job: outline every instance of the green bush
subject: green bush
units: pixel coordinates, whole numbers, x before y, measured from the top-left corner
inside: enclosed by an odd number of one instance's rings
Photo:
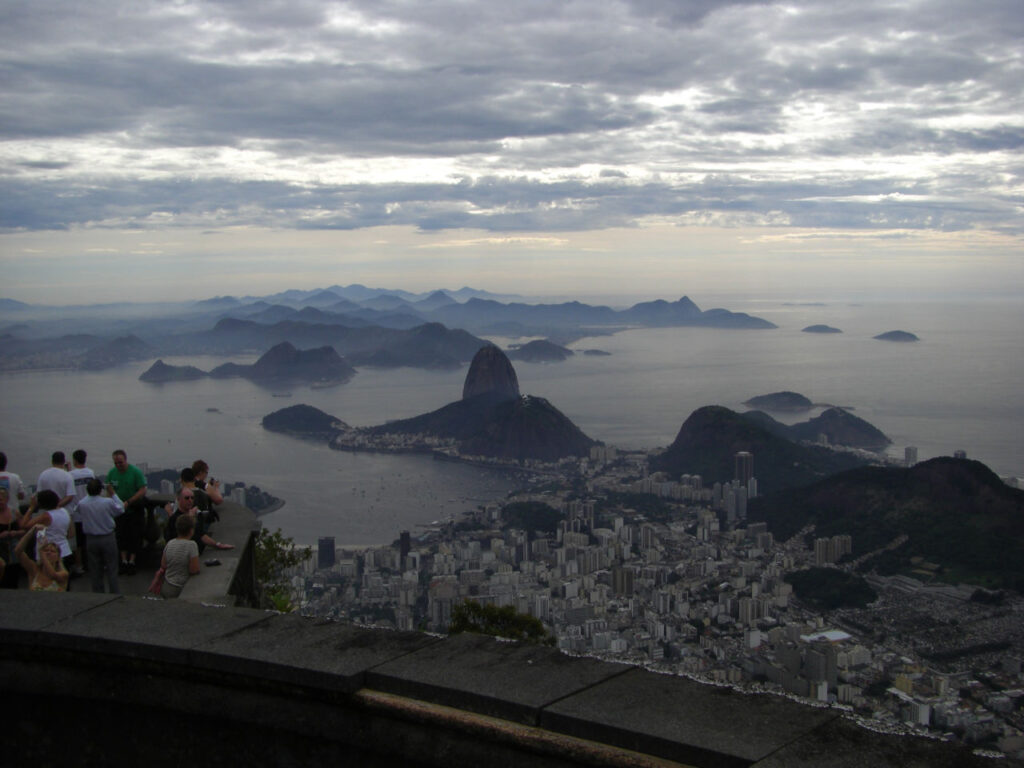
[[[466,632],[495,636],[533,643],[553,644],[555,639],[548,635],[539,619],[526,614],[518,613],[510,606],[483,605],[475,601],[467,600],[453,609],[449,634],[456,634]]]

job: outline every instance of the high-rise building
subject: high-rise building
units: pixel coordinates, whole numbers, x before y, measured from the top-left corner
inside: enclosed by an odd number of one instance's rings
[[[753,454],[746,451],[741,451],[734,454],[735,468],[735,472],[734,479],[738,481],[745,487],[753,475]]]
[[[953,452],[953,457],[957,459],[967,459],[967,452],[962,449],[958,449]]]
[[[635,572],[631,569],[619,567],[612,568],[612,586],[616,595],[633,595],[634,587]]]
[[[318,540],[318,558],[317,563],[319,569],[325,569],[333,567],[335,563],[335,540],[333,536],[330,537],[320,537]]]
[[[905,449],[905,467],[911,467],[918,463],[918,450],[916,446],[907,446]]]
[[[411,547],[411,540],[410,533],[407,529],[400,532],[400,550],[399,548],[400,565],[403,570],[406,568],[406,558],[408,557]]]

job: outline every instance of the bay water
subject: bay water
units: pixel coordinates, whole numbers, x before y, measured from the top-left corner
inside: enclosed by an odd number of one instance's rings
[[[906,445],[917,445],[921,460],[962,449],[1001,475],[1024,476],[1024,405],[1020,393],[1024,370],[1024,302],[807,303],[732,299],[727,307],[767,318],[780,327],[771,331],[693,328],[636,329],[574,342],[575,357],[557,364],[515,364],[522,392],[547,398],[593,438],[625,448],[653,448],[670,444],[686,417],[699,406],[717,404],[741,411],[752,396],[783,390],[799,391],[818,404],[845,405],[893,439],[892,456],[901,456]],[[243,380],[204,380],[153,385],[137,381],[152,360],[100,372],[38,371],[0,374],[0,448],[9,456],[9,469],[32,483],[54,450],[87,449],[93,469],[107,471],[111,450],[124,447],[131,461],[176,469],[203,457],[216,477],[252,483],[286,500],[282,508],[263,517],[265,524],[310,545],[320,536],[334,536],[339,546],[391,542],[402,529],[412,529],[504,495],[518,483],[504,473],[416,456],[347,453],[261,429],[260,419],[269,412],[298,403],[311,404],[357,427],[428,412],[460,397],[466,369],[444,371],[361,369],[349,384],[325,389],[294,387],[287,393],[269,390]],[[876,341],[873,336],[896,328],[918,334],[919,343]],[[171,364],[192,364],[207,370],[225,361],[222,357],[165,358]],[[843,334],[803,334],[801,328],[819,322],[843,329]],[[815,414],[821,409],[780,418],[791,423]],[[585,349],[602,349],[610,356],[582,355]],[[493,339],[504,347],[513,340]]]

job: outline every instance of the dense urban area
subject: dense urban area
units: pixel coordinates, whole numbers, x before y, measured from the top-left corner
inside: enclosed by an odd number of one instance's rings
[[[333,537],[321,538],[317,552],[291,574],[292,599],[302,613],[400,629],[446,633],[455,610],[466,601],[511,609],[541,620],[551,642],[564,651],[635,663],[749,690],[764,690],[842,707],[869,726],[887,730],[923,732],[1018,756],[1024,754],[1021,665],[1024,636],[1024,600],[1015,594],[937,583],[933,564],[921,561],[913,574],[852,576],[851,537],[816,538],[812,527],[785,541],[777,541],[765,524],[746,521],[747,499],[756,495],[755,456],[736,454],[736,476],[725,480],[647,473],[648,456],[598,445],[588,459],[528,464],[535,473],[528,489],[415,532],[405,531],[389,546],[356,550],[336,549]],[[427,443],[411,435],[398,444],[392,435],[375,447],[380,450],[409,450]],[[462,457],[475,462],[502,465],[494,459]]]

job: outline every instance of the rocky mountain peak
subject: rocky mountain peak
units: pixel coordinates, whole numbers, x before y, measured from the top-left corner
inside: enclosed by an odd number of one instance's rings
[[[519,397],[520,391],[516,373],[508,357],[495,345],[487,344],[477,351],[470,365],[463,388],[463,400],[490,393],[506,396],[510,399]]]

